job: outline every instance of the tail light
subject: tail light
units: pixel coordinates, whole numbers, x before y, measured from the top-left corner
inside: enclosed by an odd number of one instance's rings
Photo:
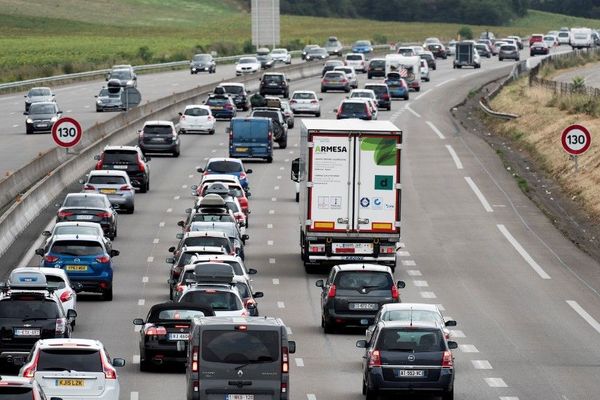
[[[250,305],[256,305],[256,301],[253,299],[249,299],[245,302],[245,306],[248,307]]]
[[[387,100],[386,101],[390,99],[389,94],[383,94],[383,97],[382,95],[383,100]]]
[[[246,179],[247,177],[246,173],[245,172],[241,172],[239,178],[241,180]]]
[[[232,147],[233,145],[233,132],[230,132],[229,135],[229,146]]]
[[[325,246],[322,244],[315,244],[317,245],[313,245],[309,246],[309,252],[314,253],[321,253],[325,251]]]
[[[281,385],[281,392],[282,394],[287,393],[288,388],[288,384],[286,382],[282,382]]]
[[[209,121],[213,121],[214,119],[215,118],[211,115],[209,115],[207,119]]]
[[[391,295],[394,300],[397,301],[399,300],[399,292],[397,287],[393,285],[392,286],[391,291]]]
[[[101,354],[103,370],[106,379],[110,379],[112,380],[117,379],[117,375],[116,371],[112,365],[109,362],[106,355],[102,351]]]
[[[348,80],[347,79],[343,79],[341,82],[345,84],[346,83],[348,83]]]
[[[198,346],[194,346],[192,349],[192,372],[198,372],[199,368],[199,348]]]
[[[336,293],[336,288],[335,284],[334,284],[330,286],[327,296],[329,297],[327,298],[331,298],[335,297]]]
[[[99,263],[106,263],[110,262],[110,257],[107,255],[102,255],[104,256],[97,257],[96,260]]]
[[[381,358],[380,351],[378,350],[372,350],[369,357],[369,367],[377,367],[381,366]]]
[[[318,104],[318,101],[317,100],[313,100],[312,99],[311,104]]]
[[[131,186],[127,185],[123,185],[118,189],[121,190],[131,190],[132,188]]]
[[[224,109],[231,110],[233,109],[233,106],[230,104],[225,104],[224,107]]]
[[[452,353],[449,351],[445,351],[443,355],[442,368],[453,368],[453,362]]]
[[[289,371],[289,354],[288,347],[284,347],[286,346],[282,347],[282,373],[288,373]]]
[[[23,377],[29,378],[33,378],[36,371],[39,358],[39,351],[36,351],[36,354],[34,359],[29,366],[24,369],[23,372]]]
[[[73,292],[69,290],[68,290],[64,292],[60,295],[60,298],[61,302],[66,302],[72,299],[73,295]]]
[[[292,99],[291,101],[290,99],[290,104],[295,104],[298,102],[296,100]]]
[[[138,160],[137,164],[138,166],[138,170],[141,172],[145,172],[145,166],[143,162],[141,161],[143,160]]]
[[[146,336],[164,336],[168,333],[167,332],[165,327],[162,327],[150,326],[144,332]]]
[[[271,141],[272,139],[273,134],[271,133],[273,132],[269,131],[268,136],[268,141]]]
[[[176,287],[176,290],[178,293],[182,293],[184,289],[184,286],[182,284],[178,284]]]
[[[336,117],[339,119],[341,117],[342,113],[342,108],[341,105],[337,112]]]
[[[84,186],[84,190],[95,190],[95,187],[92,185],[87,184]]]
[[[109,212],[99,212],[101,213],[97,213],[96,216],[100,218],[109,218],[111,217],[111,213]]]
[[[101,158],[96,164],[95,169],[98,170],[102,169],[103,165],[103,159]]]
[[[58,335],[64,335],[64,334],[66,331],[66,326],[67,322],[66,318],[58,318],[56,319],[56,323],[55,334]]]
[[[63,218],[68,217],[73,215],[73,212],[65,211],[59,211],[58,213],[58,217],[61,218]]]
[[[57,262],[59,258],[56,256],[50,255],[46,255],[44,258],[45,261],[51,263]]]

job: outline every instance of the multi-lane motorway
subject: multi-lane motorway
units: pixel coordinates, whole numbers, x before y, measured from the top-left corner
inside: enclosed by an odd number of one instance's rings
[[[600,266],[559,234],[545,216],[523,195],[492,149],[481,139],[464,131],[452,119],[448,110],[467,96],[470,90],[495,77],[506,75],[513,63],[486,59],[481,70],[452,70],[450,59],[440,62],[420,93],[412,93],[410,102],[394,101],[391,112],[381,111],[379,118],[392,120],[404,132],[403,171],[403,249],[398,252],[397,278],[405,280],[408,286],[402,292],[402,301],[440,303],[445,315],[459,322],[452,334],[461,346],[456,352],[456,399],[501,399],[588,400],[598,398],[600,361]],[[121,251],[115,270],[113,302],[100,302],[93,297],[80,296],[76,336],[102,339],[113,357],[125,357],[129,364],[119,371],[123,399],[185,398],[185,376],[179,371],[139,373],[138,335],[130,321],[135,317],[143,317],[152,304],[168,300],[168,267],[164,262],[168,247],[176,243],[177,223],[191,203],[190,186],[200,181],[195,168],[211,156],[227,154],[226,122],[219,122],[216,136],[184,136],[181,158],[152,157],[152,191],[136,196],[136,214],[120,216],[119,236],[113,246]],[[259,304],[261,315],[282,316],[298,345],[291,369],[291,398],[295,400],[361,400],[361,351],[353,343],[362,336],[361,330],[325,335],[320,328],[319,291],[313,284],[321,275],[307,275],[299,257],[298,236],[298,205],[294,201],[294,187],[289,178],[289,163],[299,152],[299,120],[290,132],[288,149],[276,150],[273,164],[252,163],[251,188],[252,221],[246,252],[246,265],[260,270],[254,279],[254,289],[266,292]],[[74,86],[70,102],[86,105],[96,89],[88,83]],[[334,118],[333,110],[343,97],[342,93],[323,93],[322,118]],[[319,89],[318,78],[292,82],[293,89]],[[166,79],[162,95],[174,90]],[[361,85],[367,77],[359,75]],[[143,76],[139,81],[156,78]]]

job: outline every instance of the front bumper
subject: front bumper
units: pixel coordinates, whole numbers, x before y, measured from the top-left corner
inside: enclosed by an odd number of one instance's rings
[[[33,123],[26,123],[26,128],[28,131],[37,132],[48,132],[52,130],[52,126],[54,125],[54,122],[39,122],[33,121]]]

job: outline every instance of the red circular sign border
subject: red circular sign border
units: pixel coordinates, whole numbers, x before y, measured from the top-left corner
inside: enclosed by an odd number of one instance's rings
[[[577,124],[573,124],[575,125],[571,125],[564,129],[561,135],[561,143],[566,153],[573,155],[580,155],[584,153],[588,150],[591,145],[591,135],[589,131],[584,126]],[[585,146],[581,149],[576,151],[570,149],[566,142],[566,138],[568,133],[576,129],[582,131],[587,138],[587,142]]]
[[[51,133],[54,141],[57,145],[63,148],[70,148],[75,146],[81,141],[82,135],[82,128],[78,121],[70,117],[61,117],[53,124]],[[76,126],[77,133],[74,141],[68,144],[61,142],[57,135],[58,126],[63,122],[69,122]]]

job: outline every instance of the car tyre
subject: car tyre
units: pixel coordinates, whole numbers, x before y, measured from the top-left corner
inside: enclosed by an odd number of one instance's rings
[[[326,93],[327,91],[325,88],[321,87],[321,93]]]
[[[29,134],[33,134],[33,129],[27,128],[26,130],[26,134],[29,135]]]
[[[442,398],[442,400],[454,400],[453,389],[449,391],[443,393]]]
[[[409,95],[407,94],[404,98],[404,100],[408,101],[409,99]]]
[[[179,149],[177,150],[174,152],[173,151],[173,156],[175,157],[179,157],[180,155],[180,151]]]
[[[129,214],[133,214],[135,210],[135,206],[130,206],[132,207],[128,210]]]
[[[148,181],[144,183],[140,189],[140,193],[146,193],[149,189],[149,179]]]
[[[152,370],[152,366],[148,361],[144,360],[140,360],[140,366],[139,368],[141,372],[148,372]]]
[[[335,332],[335,326],[325,320],[322,321],[322,326],[324,330],[324,333],[329,334],[331,334]]]
[[[113,291],[112,287],[110,288],[105,290],[102,294],[103,300],[106,301],[112,301],[113,299]]]
[[[296,192],[295,197],[295,202],[299,202],[300,198],[300,196],[299,192]]]
[[[273,160],[272,156],[270,156],[266,158],[266,162],[268,163],[272,163],[273,161]]]
[[[279,148],[281,149],[285,149],[287,146],[287,137],[285,140],[278,142]]]
[[[316,114],[315,112],[315,117],[319,118],[321,115],[320,111],[319,113],[318,111]]]

